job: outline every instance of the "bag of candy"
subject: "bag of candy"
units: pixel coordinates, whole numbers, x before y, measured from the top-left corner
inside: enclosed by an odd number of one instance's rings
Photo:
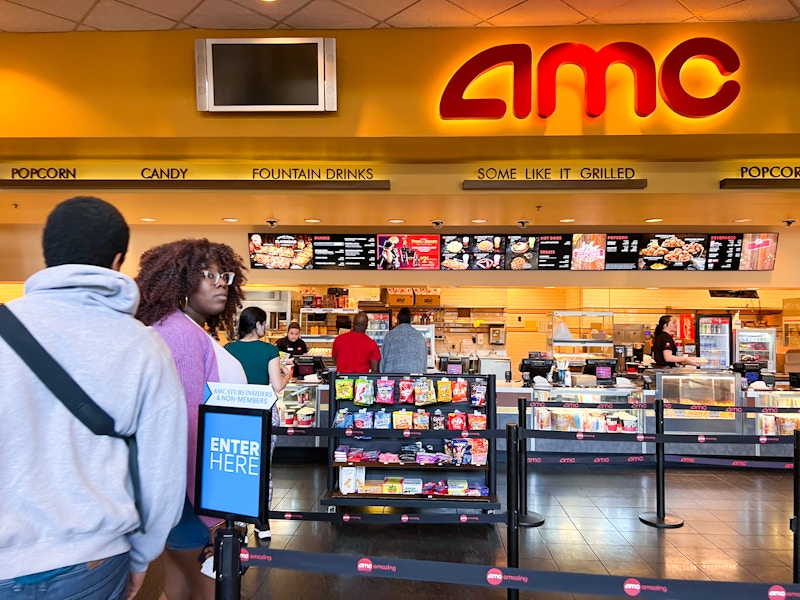
[[[333,428],[344,428],[353,427],[354,423],[354,419],[352,414],[346,409],[340,409],[335,413]]]
[[[399,390],[400,394],[399,403],[404,404],[414,404],[414,381],[410,379],[401,379],[399,382]]]
[[[447,429],[446,418],[443,414],[441,410],[437,409],[433,414],[431,418],[431,428],[434,430],[443,430]]]
[[[336,399],[339,400],[346,400],[353,399],[353,379],[349,378],[337,378],[335,383]]]
[[[413,428],[417,430],[426,430],[430,428],[430,413],[429,413],[423,409],[418,409],[413,416]]]
[[[453,393],[452,382],[448,379],[440,379],[437,383],[438,399],[439,403],[451,402],[453,399]]]
[[[452,412],[448,416],[448,430],[462,430],[466,429],[467,425],[467,421],[465,417],[465,414],[459,411]]]
[[[487,380],[479,379],[471,382],[471,395],[470,393],[471,406],[480,407],[485,406],[486,402],[487,384]]]
[[[452,402],[467,402],[467,381],[459,377],[452,385]]]
[[[414,388],[415,404],[418,406],[424,406],[436,403],[436,396],[432,380],[423,377],[414,382]]]
[[[375,401],[379,404],[394,404],[394,389],[395,385],[393,380],[387,379],[379,379],[377,382],[377,389]]]
[[[487,419],[486,415],[476,411],[473,413],[468,415],[468,429],[473,430],[485,430],[487,425]]]
[[[358,406],[371,406],[375,401],[375,397],[373,381],[365,377],[359,377],[355,383],[355,391],[354,404]]]
[[[412,416],[410,412],[404,409],[392,413],[393,429],[411,429],[413,424]]]
[[[386,412],[384,409],[382,409],[374,414],[373,421],[373,427],[376,429],[391,429],[391,414]]]

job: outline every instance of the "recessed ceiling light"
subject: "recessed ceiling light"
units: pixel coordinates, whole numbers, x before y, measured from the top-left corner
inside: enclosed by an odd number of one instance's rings
[[[312,224],[320,223],[321,221],[320,219],[314,218],[306,218],[308,219],[304,219],[304,222]]]
[[[405,223],[405,220],[404,219],[394,218],[393,219],[389,219],[388,222],[394,224],[401,224]]]
[[[663,219],[661,218],[649,218],[644,220],[645,223],[659,223],[663,221]]]
[[[239,222],[239,219],[237,218],[223,218],[222,221],[225,222],[230,223],[234,223]]]
[[[575,219],[571,218],[566,218],[562,219],[559,219],[559,222],[562,223],[571,223],[575,222]]]
[[[742,218],[740,219],[735,219],[731,222],[736,223],[745,223],[753,221],[751,220],[753,219],[746,218]]]
[[[544,286],[544,289],[556,289],[557,286]]]
[[[658,290],[661,288],[657,287],[647,287],[644,289],[649,290]]]
[[[487,219],[473,219],[472,218],[471,223],[476,224],[482,224],[487,223]]]
[[[156,222],[156,220],[155,218],[143,217],[139,219],[140,221],[149,223]]]

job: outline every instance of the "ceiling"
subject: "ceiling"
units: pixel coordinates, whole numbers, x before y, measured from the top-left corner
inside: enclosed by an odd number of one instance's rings
[[[545,26],[742,21],[800,21],[800,0],[279,0],[272,2],[253,0],[0,0],[0,32],[133,31],[187,29],[263,30]],[[263,226],[265,219],[278,219],[280,228],[306,227],[304,220],[313,217],[323,220],[317,227],[386,227],[389,218],[405,218],[404,227],[429,227],[432,220],[444,220],[445,228],[471,226],[472,219],[485,218],[487,228],[512,228],[522,218],[537,226],[558,227],[561,218],[577,218],[572,230],[590,226],[610,228],[641,224],[646,217],[663,216],[665,225],[693,227],[728,224],[735,218],[753,218],[748,225],[777,228],[784,219],[800,217],[800,210],[793,212],[797,194],[790,191],[726,194],[724,208],[718,207],[720,195],[654,194],[619,193],[602,195],[570,192],[558,194],[507,193],[502,196],[481,193],[429,196],[368,193],[260,194],[249,192],[186,192],[176,193],[88,190],[117,204],[133,223],[143,217],[154,217],[160,225],[220,225],[223,217],[236,217],[243,223]],[[4,192],[0,224],[42,223],[53,205],[71,193],[67,191]],[[689,160],[693,149],[687,148]]]
[[[317,29],[364,29],[380,27],[405,28],[455,27],[566,26],[570,25],[744,21],[788,21],[800,19],[800,2],[796,0],[278,0],[271,2],[251,0],[0,0],[0,32],[134,31],[184,29],[270,30]]]

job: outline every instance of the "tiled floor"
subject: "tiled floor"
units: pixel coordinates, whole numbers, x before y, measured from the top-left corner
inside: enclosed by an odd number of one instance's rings
[[[738,470],[668,467],[666,479],[667,512],[682,517],[686,524],[680,529],[658,530],[640,523],[638,514],[655,510],[655,476],[652,468],[572,465],[565,467],[538,467],[529,474],[530,508],[546,517],[544,526],[521,531],[520,567],[525,569],[664,578],[756,582],[792,582],[792,539],[788,524],[792,511],[792,472],[765,470]],[[312,552],[355,554],[502,566],[506,564],[506,526],[483,525],[443,526],[333,525],[326,523],[272,521],[271,547]],[[297,571],[250,569],[243,579],[243,597],[265,599],[323,598],[355,600],[366,599],[506,599],[506,590],[345,576],[339,577]],[[321,465],[302,466],[275,464],[275,510],[326,510],[318,504],[325,491],[325,468]],[[573,599],[571,594],[521,592],[520,597],[552,600]],[[505,471],[501,468],[498,477],[501,498],[505,496]],[[591,596],[575,595],[576,600]]]

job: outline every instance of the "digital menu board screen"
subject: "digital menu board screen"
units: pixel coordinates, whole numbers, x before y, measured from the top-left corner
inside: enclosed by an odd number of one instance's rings
[[[605,269],[606,259],[606,234],[582,234],[573,234],[572,243],[571,269],[581,271],[597,271]]]
[[[313,269],[313,244],[311,235],[251,233],[248,238],[250,261],[252,269]]]
[[[538,264],[537,266],[539,270],[569,270],[571,266],[573,234],[561,234],[559,235],[543,235],[538,237]]]
[[[707,234],[644,234],[640,239],[640,246],[638,266],[639,270],[704,270],[706,258],[708,238]]]
[[[740,265],[740,261],[742,250],[743,234],[727,234],[725,235],[710,235],[709,237],[706,264],[706,269],[710,271],[717,270],[738,270]]]
[[[506,240],[504,236],[499,236],[479,234],[465,235],[445,235],[441,237],[441,270],[496,270],[503,269],[505,264],[505,250]]]
[[[336,235],[316,234],[312,236],[313,246],[313,263],[315,269],[350,269],[354,270],[375,269],[377,264],[376,235]]]
[[[639,257],[639,252],[640,234],[606,234],[606,251],[605,270],[632,270],[637,269]]]
[[[774,270],[778,238],[778,233],[752,233],[750,234],[743,234],[742,245],[742,251],[739,266],[739,270],[743,271],[750,270]]]
[[[381,270],[440,270],[440,236],[425,234],[378,234],[376,239],[377,261],[377,268]]]
[[[538,265],[538,237],[527,235],[512,235],[506,237],[505,244],[505,269],[517,271],[537,269]]]

